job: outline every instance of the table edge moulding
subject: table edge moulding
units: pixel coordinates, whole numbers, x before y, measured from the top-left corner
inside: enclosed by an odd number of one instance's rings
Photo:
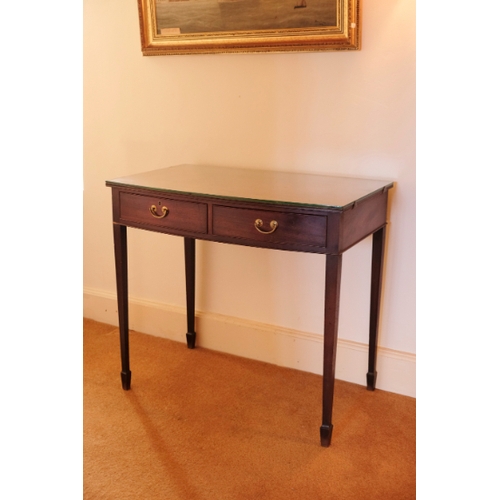
[[[195,245],[197,239],[232,244],[291,251],[324,254],[326,259],[324,333],[322,421],[320,428],[320,443],[326,447],[330,445],[333,426],[332,421],[341,273],[343,252],[372,234],[372,254],[367,389],[375,390],[377,342],[388,207],[388,190],[395,185],[391,181],[197,165],[180,165],[105,181],[112,190],[112,207],[122,370],[121,377],[123,389],[130,390],[131,374],[129,358],[128,268],[127,259],[127,227],[135,228],[184,237],[187,319],[187,347],[193,349],[196,343],[195,320]]]

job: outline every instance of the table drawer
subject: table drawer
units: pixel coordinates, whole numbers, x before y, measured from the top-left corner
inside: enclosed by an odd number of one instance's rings
[[[207,233],[207,205],[203,203],[192,202],[164,197],[157,197],[124,192],[120,192],[119,201],[119,218],[124,221],[147,224],[147,225],[201,233]]]
[[[280,211],[237,208],[219,205],[213,205],[213,234],[219,236],[238,238],[260,242],[267,242],[281,244],[302,245],[318,247],[326,247],[327,225],[327,216],[306,214],[284,211]]]

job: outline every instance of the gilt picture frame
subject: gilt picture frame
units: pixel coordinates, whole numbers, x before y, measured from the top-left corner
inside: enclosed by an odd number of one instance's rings
[[[359,0],[138,0],[141,43],[142,53],[147,56],[156,55],[249,52],[288,52],[350,50],[360,50],[360,23]]]

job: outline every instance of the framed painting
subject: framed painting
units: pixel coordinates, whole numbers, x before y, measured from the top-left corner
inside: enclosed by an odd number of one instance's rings
[[[262,52],[356,50],[360,48],[359,0],[138,0],[142,53],[148,55],[191,54],[233,52]]]

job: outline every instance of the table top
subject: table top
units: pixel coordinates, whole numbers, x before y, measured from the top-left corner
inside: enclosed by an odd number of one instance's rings
[[[159,192],[196,195],[284,205],[342,209],[378,191],[391,188],[394,184],[390,181],[369,179],[261,170],[198,165],[179,165],[137,174],[106,181],[106,186],[137,188]]]

